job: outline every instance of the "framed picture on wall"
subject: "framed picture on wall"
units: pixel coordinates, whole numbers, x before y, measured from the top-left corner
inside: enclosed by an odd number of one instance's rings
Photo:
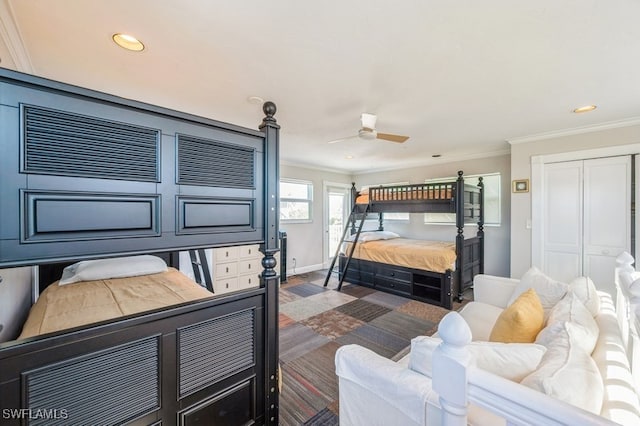
[[[527,179],[523,179],[521,180],[513,180],[512,185],[512,192],[517,193],[525,193],[529,191],[529,180]]]

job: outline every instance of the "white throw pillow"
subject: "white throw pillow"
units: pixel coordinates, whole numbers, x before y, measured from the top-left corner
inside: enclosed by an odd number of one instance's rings
[[[536,369],[546,351],[545,346],[529,343],[503,343],[474,341],[467,347],[477,367],[510,380],[518,382]],[[411,340],[411,350],[409,364],[409,368],[431,378],[433,352],[442,341],[441,339],[427,336],[419,336]]]
[[[547,319],[550,311],[564,296],[567,292],[568,288],[567,284],[553,279],[547,276],[536,267],[532,267],[524,274],[516,286],[508,304],[512,304],[520,295],[530,288],[534,289],[540,300],[545,314],[545,322]]]
[[[399,235],[393,232],[389,231],[369,231],[367,232],[362,232],[359,237],[359,241],[364,243],[364,242],[380,240],[384,240],[397,238],[401,237]]]
[[[521,384],[578,407],[599,415],[602,407],[604,392],[604,385],[596,363],[583,349],[580,345],[576,344],[577,337],[573,335],[575,331],[572,323],[563,322],[566,333],[558,333],[548,348],[536,370],[522,380]]]
[[[588,277],[578,277],[571,281],[568,286],[568,291],[574,293],[581,300],[592,315],[595,316],[600,312],[600,299],[593,281]]]
[[[163,272],[167,271],[167,265],[161,258],[150,255],[135,256],[84,261],[78,262],[65,268],[58,285],[64,285],[82,281],[88,281],[115,278],[119,278],[152,274]]]
[[[573,292],[569,292],[550,312],[546,327],[538,334],[535,343],[540,344],[548,348],[553,345],[558,334],[567,335],[566,323],[570,323],[572,330],[570,336],[574,338],[574,344],[580,346],[587,354],[591,354],[595,347],[599,334],[599,329],[597,324],[590,312]]]

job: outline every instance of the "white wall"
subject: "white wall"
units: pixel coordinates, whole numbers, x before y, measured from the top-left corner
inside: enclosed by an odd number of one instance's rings
[[[312,223],[280,223],[280,230],[287,232],[287,275],[293,274],[293,258],[296,258],[295,273],[303,273],[323,268],[323,246],[324,242],[323,233],[323,182],[327,181],[337,183],[351,184],[352,180],[350,175],[315,169],[304,168],[281,164],[280,169],[280,179],[299,179],[313,182],[313,200]]]
[[[354,179],[358,187],[364,184],[390,183],[395,182],[423,183],[427,178],[457,177],[457,171],[461,170],[467,175],[485,174],[499,172],[501,176],[501,216],[502,220],[500,226],[485,226],[485,273],[502,276],[509,276],[510,234],[510,183],[511,179],[509,154],[501,156],[439,164],[405,169],[356,175]],[[424,225],[424,214],[411,214],[409,222],[395,221],[385,221],[385,229],[396,232],[404,237],[449,241],[454,241],[458,229],[453,225]],[[465,236],[473,236],[477,231],[477,227],[466,225],[465,230]]]
[[[31,291],[32,271],[32,267],[19,267],[21,268],[0,269],[0,277],[2,278],[0,284],[0,342],[12,340],[16,338],[22,330],[22,326],[25,321],[31,305]]]
[[[511,150],[511,169],[512,179],[531,179],[531,157],[533,156],[586,150],[607,147],[612,147],[640,143],[640,124],[623,127],[611,128],[599,130],[595,127],[591,132],[553,137],[548,137],[538,140],[530,140],[520,143],[512,143]],[[531,229],[527,229],[527,221],[531,219],[531,192],[511,194],[511,276],[520,277],[531,265]]]

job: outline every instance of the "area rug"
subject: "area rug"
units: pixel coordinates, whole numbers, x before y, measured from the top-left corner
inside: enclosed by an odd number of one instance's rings
[[[358,344],[392,360],[397,360],[409,353],[411,339],[416,336],[434,334],[440,319],[450,311],[440,307],[360,286],[345,284],[340,292],[336,291],[337,280],[332,277],[327,288],[323,287],[326,271],[320,271],[290,277],[280,287],[280,359],[282,374],[282,389],[280,397],[280,425],[291,426],[307,425],[328,426],[339,424],[338,385],[334,361],[335,353],[340,346],[348,344]],[[456,310],[467,302],[453,304]]]

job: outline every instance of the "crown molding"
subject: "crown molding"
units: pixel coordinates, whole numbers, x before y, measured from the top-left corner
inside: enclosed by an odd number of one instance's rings
[[[555,138],[582,134],[595,132],[638,125],[640,125],[640,117],[633,117],[631,118],[592,125],[555,131],[508,139],[507,142],[512,145],[520,144]]]
[[[12,59],[15,64],[18,71],[30,74],[34,74],[34,68],[29,55],[25,47],[18,27],[14,18],[14,14],[11,6],[9,0],[0,0],[0,37],[5,43],[8,49]]]
[[[279,164],[286,166],[320,171],[345,175],[351,176],[351,171],[326,167],[305,163],[291,161],[280,159]]]

